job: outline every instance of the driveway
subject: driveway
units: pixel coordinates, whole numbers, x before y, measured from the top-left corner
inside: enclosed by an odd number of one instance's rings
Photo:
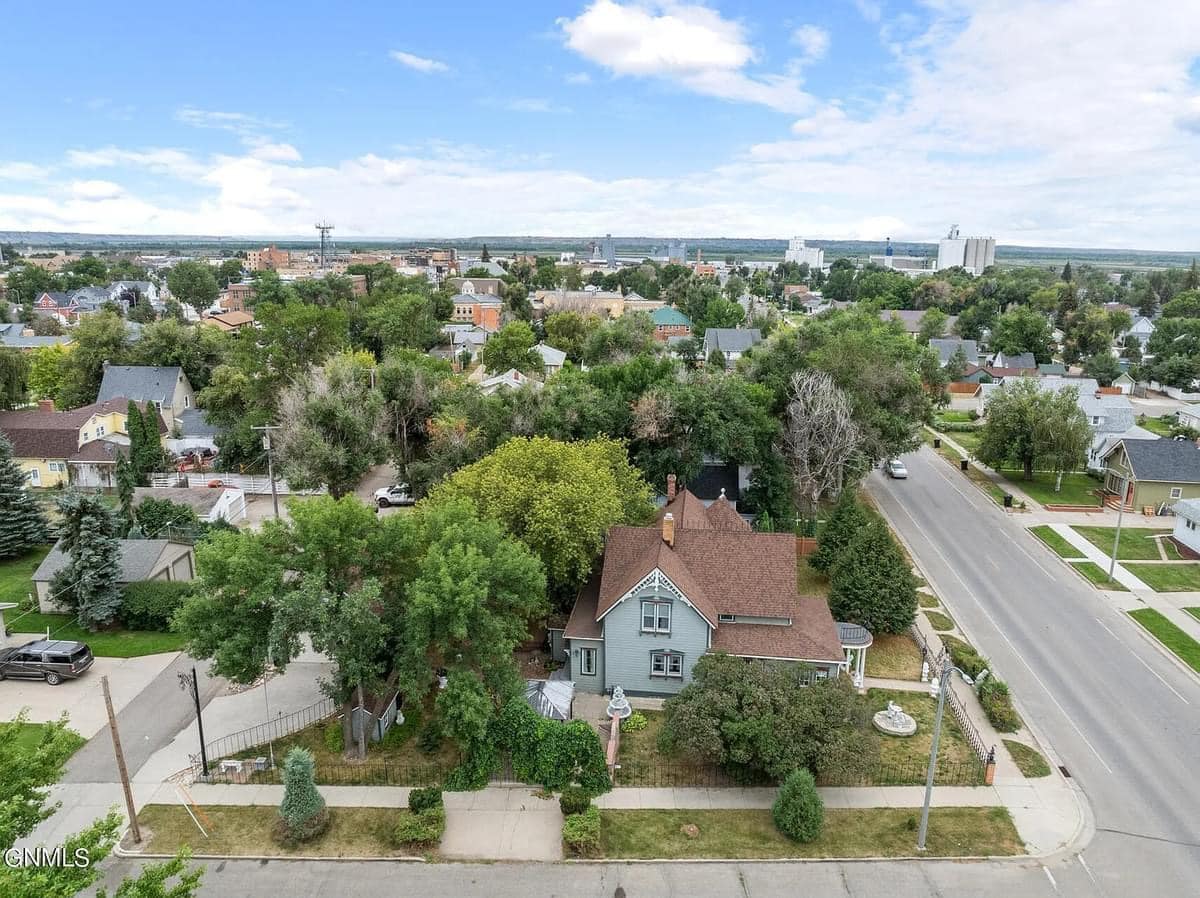
[[[528,788],[488,789],[478,792],[445,792],[446,826],[439,851],[446,858],[468,858],[472,859],[556,861],[562,858],[561,837],[563,818],[556,798],[540,799]]]
[[[355,489],[355,495],[367,502],[373,502],[375,490],[391,485],[396,482],[396,468],[389,463],[375,466],[371,469]]]
[[[114,708],[119,713],[126,707],[178,657],[178,653],[164,653],[126,659],[98,657],[90,670],[78,679],[65,681],[55,688],[41,681],[25,680],[6,680],[0,683],[0,720],[10,720],[23,708],[28,708],[30,722],[46,722],[57,720],[65,710],[69,714],[69,726],[89,740],[108,725],[101,684],[101,676],[108,675]],[[23,642],[38,636],[16,636],[15,641]]]
[[[1054,763],[1064,765],[1086,794],[1094,816],[1095,834],[1079,856],[1098,882],[1093,893],[1107,896],[1142,894],[1193,895],[1200,877],[1200,786],[1193,773],[1195,750],[1200,741],[1200,680],[1189,675],[1145,639],[1135,623],[1062,565],[1056,556],[1025,530],[1023,516],[1007,515],[928,448],[904,457],[911,476],[907,481],[887,481],[875,471],[868,480],[869,490],[958,624],[1012,688],[1018,708]]]

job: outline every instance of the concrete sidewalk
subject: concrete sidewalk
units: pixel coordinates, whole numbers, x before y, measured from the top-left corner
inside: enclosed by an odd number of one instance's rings
[[[1073,529],[1070,525],[1058,522],[1049,524],[1053,531],[1070,543],[1079,553],[1079,557],[1096,564],[1107,573],[1112,558]],[[1113,568],[1112,579],[1131,590],[1140,591],[1151,591],[1148,585],[1124,568],[1118,561]]]

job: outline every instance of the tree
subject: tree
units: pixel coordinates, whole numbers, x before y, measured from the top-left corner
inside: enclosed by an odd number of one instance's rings
[[[68,348],[60,344],[38,347],[31,351],[28,379],[28,392],[31,400],[51,399],[61,404],[66,374]]]
[[[280,469],[294,487],[307,488],[325,485],[335,498],[350,492],[372,466],[384,458],[382,398],[359,373],[348,356],[338,356],[318,371],[286,388],[279,399],[279,430],[275,433]]]
[[[784,453],[792,470],[796,503],[808,515],[813,515],[821,496],[838,496],[847,478],[848,471],[860,462],[862,435],[855,421],[845,393],[837,387],[829,375],[818,371],[800,371],[792,375],[784,432]]]
[[[956,382],[961,380],[965,377],[969,362],[963,345],[959,344],[943,369],[949,382]]]
[[[68,492],[56,499],[61,520],[59,524],[59,547],[69,560],[52,579],[50,589],[55,603],[65,605],[74,611],[81,626],[94,630],[115,620],[121,604],[121,592],[117,582],[120,576],[120,549],[115,518],[99,496]]]
[[[859,624],[875,634],[904,632],[913,622],[917,606],[915,583],[908,563],[883,520],[875,518],[862,527],[842,552],[830,570],[829,605],[835,619]]]
[[[138,479],[127,454],[118,451],[116,459],[114,478],[116,483],[119,509],[118,534],[123,538],[127,538],[135,523],[135,517],[133,507],[133,502]]]
[[[316,838],[328,827],[329,813],[324,800],[315,786],[315,762],[313,753],[297,745],[289,751],[284,760],[283,773],[285,792],[279,811],[279,819],[276,832],[279,841],[286,846],[292,846]]]
[[[377,372],[377,384],[384,401],[384,414],[387,431],[391,437],[395,462],[402,475],[407,478],[407,467],[427,441],[429,420],[433,417],[452,381],[453,372],[448,363],[411,350],[398,350],[388,354]]]
[[[488,339],[481,350],[481,359],[484,366],[489,372],[498,373],[513,369],[526,373],[540,371],[542,364],[541,357],[533,348],[537,341],[534,332],[528,323],[521,321],[514,321],[506,325]]]
[[[218,267],[217,272],[217,280],[221,288],[227,287],[231,283],[236,283],[242,281],[243,271],[243,260],[236,257],[224,260]]]
[[[543,562],[552,591],[561,599],[572,599],[576,588],[583,583],[600,553],[607,530],[617,524],[643,524],[651,517],[650,489],[630,464],[623,444],[606,438],[566,444],[538,436],[532,439],[514,438],[475,463],[457,471],[430,493],[434,503],[467,498],[483,516],[499,521]]]
[[[848,677],[813,681],[807,686],[806,670],[800,665],[759,665],[722,653],[705,653],[694,664],[691,682],[666,702],[666,719],[660,739],[665,747],[694,760],[717,764],[739,781],[754,782],[766,778],[779,783],[796,769],[807,769],[818,774],[848,774],[868,768],[878,757],[879,745],[874,734],[855,725],[857,698]]]
[[[1122,374],[1122,369],[1120,363],[1110,352],[1104,351],[1096,354],[1086,359],[1083,364],[1083,372],[1086,376],[1094,378],[1102,386],[1111,386],[1114,380]]]
[[[84,317],[73,329],[73,343],[65,358],[63,384],[58,398],[67,408],[74,408],[94,402],[98,394],[105,362],[120,363],[127,348],[128,336],[124,320],[110,312],[100,312]]]
[[[179,366],[197,392],[208,386],[215,368],[227,361],[231,347],[231,337],[215,327],[204,325],[185,325],[174,319],[165,319],[143,327],[140,338],[128,349],[127,358],[129,364],[152,366]]]
[[[829,571],[855,536],[872,518],[871,513],[860,503],[852,490],[844,490],[840,496],[829,518],[820,529],[817,549],[808,559],[808,565],[819,571]]]
[[[930,340],[943,337],[946,332],[949,316],[943,311],[937,307],[929,309],[922,315],[916,340],[922,344],[928,344]]]
[[[484,243],[481,248],[480,261],[485,263],[491,261],[491,255],[489,251],[486,243]]]
[[[654,338],[654,323],[650,316],[643,312],[628,312],[613,321],[606,322],[592,332],[586,341],[583,352],[583,361],[589,365],[596,365],[622,362],[639,355],[653,353],[658,345]]]
[[[48,531],[46,519],[37,501],[26,488],[27,477],[12,458],[12,444],[0,433],[0,559],[20,557],[33,548],[48,542]]]
[[[29,372],[29,361],[20,350],[0,348],[0,409],[14,409],[24,405],[27,395]]]
[[[1042,466],[1056,474],[1055,492],[1060,491],[1063,473],[1084,466],[1093,435],[1086,415],[1078,406],[1078,391],[1074,388],[1065,388],[1057,391],[1050,391],[1044,402],[1044,408],[1035,419],[1034,430],[1034,444],[1038,459]]]
[[[573,311],[555,312],[545,318],[546,342],[566,353],[571,362],[579,363],[582,359],[583,351],[589,337],[600,325],[600,319],[593,315],[584,315]]]
[[[441,325],[435,316],[427,297],[412,292],[396,295],[388,295],[379,300],[366,314],[367,327],[376,337],[383,352],[395,348],[411,349],[424,352],[437,343],[441,333]]]
[[[1051,326],[1044,316],[1026,307],[1021,307],[997,316],[993,326],[990,345],[993,349],[1008,355],[1013,355],[1029,352],[1033,353],[1038,363],[1048,363],[1051,359]]]
[[[792,840],[804,843],[813,841],[819,837],[823,826],[824,806],[816,787],[812,772],[801,769],[792,772],[784,782],[772,807],[772,817],[778,829]]]
[[[167,276],[167,285],[172,295],[180,302],[192,306],[198,313],[208,308],[216,301],[220,288],[211,266],[204,262],[194,261],[182,261],[173,266]]]
[[[1061,276],[1062,282],[1071,283],[1073,279],[1073,274],[1070,261],[1068,260],[1062,269]]]
[[[1174,298],[1162,306],[1161,313],[1162,318],[1200,318],[1200,289],[1189,289],[1176,294]]]
[[[133,475],[139,485],[146,483],[148,474],[162,470],[166,463],[165,453],[162,445],[158,411],[152,405],[147,405],[144,411],[134,401],[130,400],[126,412],[126,429],[130,440],[128,456]]]

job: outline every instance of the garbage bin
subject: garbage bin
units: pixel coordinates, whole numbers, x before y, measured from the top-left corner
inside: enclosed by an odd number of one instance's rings
[[[969,472],[969,461],[966,459],[960,459],[960,467],[961,471],[965,472]]]
[[[941,438],[934,438],[933,443],[933,448],[937,449],[941,449]]]
[[[1005,493],[1003,497],[1003,504],[1006,509],[1009,509],[1013,507],[1013,495]]]

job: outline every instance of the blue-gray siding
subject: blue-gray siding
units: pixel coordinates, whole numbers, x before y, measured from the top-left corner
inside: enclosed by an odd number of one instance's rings
[[[574,682],[578,691],[600,694],[605,691],[605,642],[600,640],[570,639],[566,640],[569,650],[569,676]],[[581,649],[591,648],[596,650],[596,671],[594,675],[583,674],[580,658]]]
[[[604,683],[606,691],[619,684],[626,692],[634,694],[671,694],[679,692],[691,679],[691,670],[698,658],[709,648],[709,627],[702,617],[683,601],[669,595],[664,591],[655,598],[652,587],[647,587],[611,610],[604,619],[605,654]],[[669,635],[641,632],[641,604],[643,597],[672,602],[671,631]],[[651,652],[667,650],[683,653],[683,677],[651,676]]]

